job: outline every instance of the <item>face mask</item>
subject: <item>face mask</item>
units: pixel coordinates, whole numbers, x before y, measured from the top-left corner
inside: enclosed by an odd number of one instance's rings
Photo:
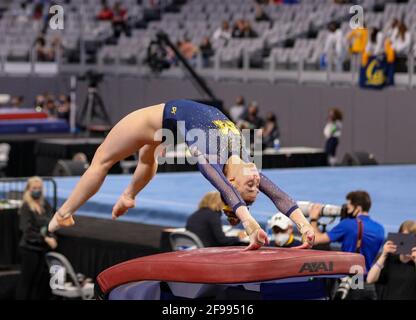
[[[353,211],[347,211],[347,216],[351,218],[355,217],[354,216],[354,212],[355,214],[356,207],[355,207],[351,210]]]
[[[275,244],[281,247],[285,245],[288,241],[290,236],[288,233],[279,233],[274,236]]]
[[[31,197],[35,200],[36,200],[40,199],[42,195],[42,191],[32,191],[31,193]]]

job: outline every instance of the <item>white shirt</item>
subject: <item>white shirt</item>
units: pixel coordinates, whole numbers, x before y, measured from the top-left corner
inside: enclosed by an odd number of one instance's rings
[[[342,122],[338,120],[334,122],[328,122],[324,128],[324,135],[326,139],[333,137],[339,138],[341,135],[342,126]]]
[[[327,54],[333,53],[337,56],[341,56],[344,50],[344,38],[341,29],[338,29],[334,32],[330,32],[326,40],[324,51]]]
[[[367,52],[372,55],[379,55],[383,53],[384,51],[384,36],[382,32],[378,32],[376,38],[376,42],[374,43],[368,41],[366,48],[366,52]]]
[[[411,40],[410,32],[407,31],[404,36],[404,39],[397,33],[395,37],[392,40],[392,46],[395,52],[401,54],[407,54],[410,48]]]

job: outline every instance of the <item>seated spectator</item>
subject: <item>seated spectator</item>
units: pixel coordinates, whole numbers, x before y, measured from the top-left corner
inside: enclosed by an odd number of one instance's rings
[[[43,111],[47,113],[49,118],[56,118],[57,116],[57,107],[54,100],[53,96],[49,96],[46,101],[46,103],[43,109]]]
[[[215,31],[212,38],[213,38],[214,41],[221,40],[222,40],[225,42],[226,42],[231,39],[232,36],[230,28],[229,23],[228,21],[223,21],[222,26]]]
[[[22,96],[15,96],[17,97],[12,97],[10,101],[11,107],[14,108],[19,108],[23,107],[23,105],[24,97]]]
[[[57,116],[59,119],[63,119],[69,121],[70,109],[70,100],[69,96],[62,94],[59,97],[59,101],[57,107]]]
[[[43,16],[43,3],[39,2],[34,7],[33,14],[32,16],[33,20],[42,20]]]
[[[184,38],[184,40],[179,42],[179,46],[178,47],[180,52],[188,61],[191,65],[195,66],[196,62],[196,57],[198,50],[198,49],[188,38]]]
[[[36,96],[35,100],[35,104],[34,108],[38,111],[42,111],[44,109],[46,102],[46,98],[44,94],[40,94]]]
[[[126,36],[130,37],[130,29],[127,22],[127,10],[122,7],[120,2],[116,2],[113,8],[113,12],[112,23],[113,28],[114,36],[116,39],[120,37],[121,33],[124,32]]]
[[[263,8],[260,4],[256,4],[255,9],[255,20],[256,22],[267,21],[271,21],[270,17],[266,14]]]
[[[35,43],[35,46],[37,61],[42,62],[48,62],[53,61],[54,57],[54,53],[51,49],[46,46],[46,42],[43,36],[39,36],[41,37],[38,37]]]
[[[14,13],[13,13],[15,21],[18,23],[22,23],[23,24],[29,21],[30,19],[31,13],[30,9],[27,5],[26,1],[22,1],[24,2],[21,2],[20,7],[16,9]]]
[[[269,112],[266,117],[266,121],[264,126],[261,132],[263,144],[263,149],[271,148],[275,147],[277,143],[276,142],[280,137],[279,127],[278,125],[276,115],[271,112]]]
[[[188,217],[186,225],[186,229],[196,234],[200,239],[205,247],[228,246],[236,245],[240,244],[240,239],[244,239],[246,235],[244,231],[240,232],[239,237],[226,237],[222,228],[221,217],[224,204],[219,193],[220,192],[209,192],[203,197],[198,206],[198,210]]]
[[[249,129],[253,130],[256,129],[260,129],[262,128],[264,124],[264,120],[260,117],[258,115],[258,111],[259,111],[257,102],[253,101],[248,108],[247,113],[242,122],[241,123],[241,127],[244,129]]]
[[[100,11],[97,16],[97,19],[103,21],[112,21],[113,17],[113,12],[109,6],[108,5],[106,0],[103,0],[102,3],[102,7]]]
[[[204,37],[199,47],[199,51],[200,51],[202,57],[203,67],[208,67],[209,65],[210,59],[213,55],[214,57],[215,52],[213,48],[209,38],[208,37]]]
[[[294,235],[293,225],[291,220],[288,217],[281,213],[276,213],[268,222],[268,227],[272,232],[270,246],[290,248],[288,247],[294,247],[302,245],[302,242],[295,238]]]
[[[257,32],[253,29],[251,24],[248,20],[244,20],[243,37],[246,38],[254,38],[258,37],[258,36]]]
[[[232,37],[235,38],[242,38],[244,37],[245,23],[243,19],[240,19],[236,21],[233,27],[232,33]]]
[[[244,113],[246,112],[245,101],[243,96],[238,96],[236,100],[235,105],[231,107],[229,113],[232,121],[237,124],[238,123],[243,120],[243,119],[245,115]]]
[[[370,270],[367,276],[367,283],[376,283],[383,286],[380,299],[384,300],[416,300],[416,247],[406,255],[400,254],[401,255],[396,254],[397,248],[396,244],[391,241],[387,241],[385,244],[381,255]],[[416,235],[416,221],[405,221],[400,227],[399,232],[405,234],[412,234]]]

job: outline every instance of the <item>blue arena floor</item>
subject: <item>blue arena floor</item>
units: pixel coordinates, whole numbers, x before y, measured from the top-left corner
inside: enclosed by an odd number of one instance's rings
[[[355,167],[327,168],[289,169],[277,169],[264,171],[276,184],[297,200],[304,200],[341,205],[345,200],[345,195],[350,191],[360,189],[366,190],[370,193],[373,203],[370,215],[385,226],[386,231],[397,231],[400,223],[407,219],[416,219],[416,165],[393,166]],[[137,197],[137,207],[129,211],[121,220],[157,225],[183,227],[187,217],[195,210],[200,199],[207,192],[214,189],[198,172],[193,173],[159,173],[151,182]],[[76,214],[111,219],[111,211],[113,205],[129,182],[130,176],[126,175],[108,176],[99,192],[86,204]],[[251,209],[252,214],[263,224],[277,211],[268,198],[261,194]],[[66,199],[80,177],[70,178],[57,178],[59,204]]]

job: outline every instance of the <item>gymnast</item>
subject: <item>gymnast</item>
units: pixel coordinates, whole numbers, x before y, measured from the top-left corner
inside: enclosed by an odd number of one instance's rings
[[[58,209],[49,225],[49,231],[55,231],[62,227],[68,227],[74,224],[73,214],[98,191],[111,167],[119,161],[139,151],[139,160],[131,181],[114,206],[112,212],[112,218],[116,219],[135,206],[135,197],[151,180],[157,172],[157,156],[164,143],[163,131],[178,132],[184,138],[188,149],[197,161],[199,171],[219,191],[224,202],[224,211],[233,225],[241,222],[251,241],[246,250],[255,250],[268,243],[267,235],[250,213],[247,207],[256,200],[258,192],[262,192],[270,198],[278,210],[292,219],[302,235],[303,243],[299,248],[311,248],[315,237],[313,229],[293,200],[257,169],[256,165],[249,160],[241,132],[237,128],[224,114],[214,107],[187,100],[174,100],[166,103],[152,106],[134,111],[117,123],[96,151],[91,164],[78,183],[65,203]],[[205,134],[205,138],[197,139],[187,137],[196,129]],[[208,145],[212,145],[213,141],[218,142],[218,136],[221,142],[214,152],[208,151]]]

